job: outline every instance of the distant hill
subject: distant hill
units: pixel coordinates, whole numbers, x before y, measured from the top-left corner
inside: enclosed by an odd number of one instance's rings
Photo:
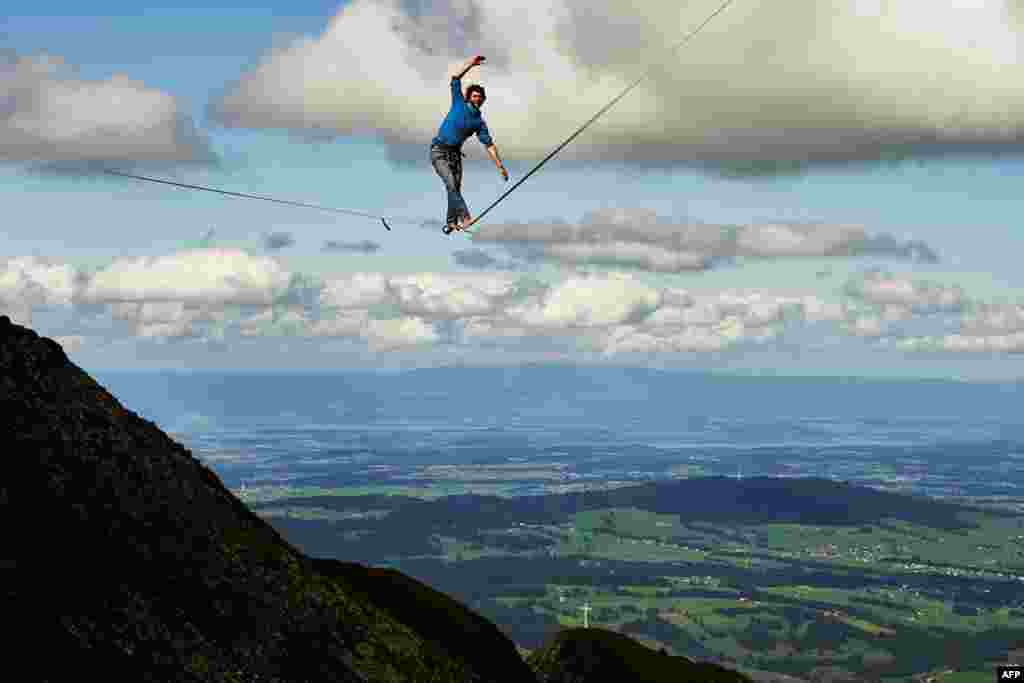
[[[654,512],[678,515],[685,521],[768,523],[799,523],[815,525],[855,525],[895,519],[924,526],[949,530],[969,527],[974,525],[960,517],[968,509],[960,505],[924,497],[880,491],[871,488],[815,478],[788,478],[754,477],[739,480],[725,477],[709,477],[660,482],[596,492],[568,494],[566,503],[570,508],[584,506],[589,509],[608,507],[635,507]]]
[[[108,681],[344,681],[531,682],[536,679],[511,642],[495,626],[444,595],[397,572],[305,557],[226,489],[216,475],[154,425],[130,411],[66,357],[60,345],[0,316],[0,450],[3,460],[0,506],[3,534],[0,549],[0,607],[9,633],[4,639],[4,666],[22,680],[63,681],[99,676]]]
[[[686,658],[656,652],[627,636],[600,628],[577,628],[564,630],[542,648],[531,653],[527,660],[541,683],[580,683],[593,680],[626,681],[633,683],[749,683],[751,679],[741,674],[710,663],[695,663]]]
[[[963,514],[980,510],[930,498],[892,493],[824,479],[755,477],[738,480],[721,476],[663,481],[605,490],[507,498],[483,495],[456,495],[429,501],[400,496],[364,496],[288,498],[288,506],[312,506],[339,510],[372,509],[390,510],[387,516],[379,520],[359,520],[358,527],[373,530],[375,535],[359,541],[371,553],[378,545],[383,552],[400,538],[410,554],[430,552],[428,538],[432,533],[474,534],[483,529],[505,528],[514,523],[539,524],[561,524],[577,512],[613,508],[636,508],[657,513],[678,515],[682,522],[755,523],[796,523],[812,525],[865,525],[897,520],[942,530],[955,530],[977,526]],[[316,525],[290,524],[288,520],[278,520],[279,528],[287,527],[298,544],[315,548],[336,543]],[[252,503],[253,510],[272,509],[282,503]]]

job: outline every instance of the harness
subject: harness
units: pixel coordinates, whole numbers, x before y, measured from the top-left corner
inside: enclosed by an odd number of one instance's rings
[[[451,164],[461,161],[460,156],[464,159],[467,155],[458,148],[454,147],[439,145],[434,145],[434,148],[443,152],[446,160]]]

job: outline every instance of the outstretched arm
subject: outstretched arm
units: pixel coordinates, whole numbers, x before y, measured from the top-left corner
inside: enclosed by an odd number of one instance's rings
[[[471,68],[480,64],[486,59],[482,56],[478,55],[467,61],[459,71],[453,71],[451,74],[452,79],[456,80],[460,80]]]
[[[508,180],[508,174],[499,156],[497,148],[489,132],[486,122],[483,120],[477,134],[479,140],[484,145],[487,152],[506,181]]]
[[[500,159],[496,145],[492,144],[486,147],[487,152],[494,162],[498,170],[502,175],[506,182],[508,179],[508,173]]]

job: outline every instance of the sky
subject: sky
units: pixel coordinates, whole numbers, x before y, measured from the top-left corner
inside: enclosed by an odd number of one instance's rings
[[[1023,1],[1017,0],[822,0],[813,4],[736,0],[687,45],[674,50],[681,37],[722,4],[562,0],[347,0],[147,6],[103,0],[82,5],[9,0],[0,22],[0,311],[58,341],[84,370],[175,369],[320,370],[541,362],[631,365],[754,373],[1001,380],[1024,377],[1024,240],[1018,228],[1024,113]],[[427,159],[428,146],[449,106],[448,74],[475,53],[488,59],[464,78],[488,88],[484,116],[514,182],[644,72],[648,78],[488,214],[475,236],[441,234],[447,195]],[[103,175],[102,168],[393,217],[391,232],[373,220]],[[508,188],[474,136],[467,141],[463,190],[472,212],[481,210]]]

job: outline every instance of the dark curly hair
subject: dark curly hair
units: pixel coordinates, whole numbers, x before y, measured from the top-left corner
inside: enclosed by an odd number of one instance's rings
[[[486,100],[486,93],[484,87],[478,84],[471,84],[466,90],[465,96],[465,100],[468,102],[472,93],[475,91],[480,93],[482,100]]]

